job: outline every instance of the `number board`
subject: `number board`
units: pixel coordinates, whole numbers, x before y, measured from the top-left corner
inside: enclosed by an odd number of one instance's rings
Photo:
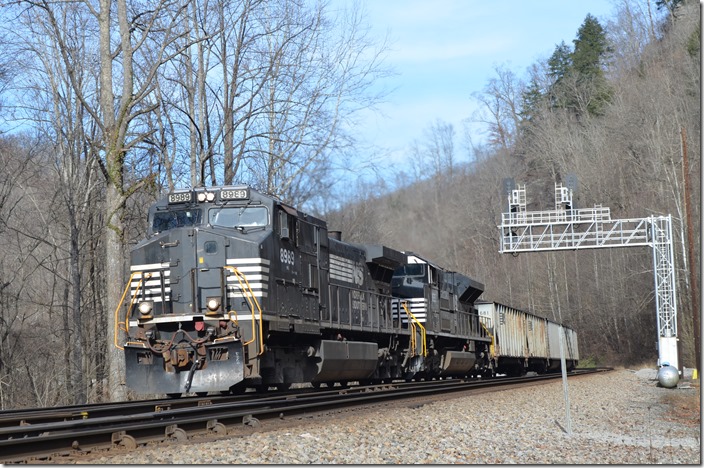
[[[193,194],[190,190],[186,192],[170,193],[168,196],[168,204],[183,203],[189,203],[193,201]]]
[[[220,200],[247,200],[250,198],[249,187],[244,188],[230,189],[222,189],[220,192]]]

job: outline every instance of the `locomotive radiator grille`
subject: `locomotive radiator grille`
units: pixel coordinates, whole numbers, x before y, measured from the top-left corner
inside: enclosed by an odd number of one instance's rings
[[[268,296],[269,270],[270,260],[262,258],[239,258],[237,259],[227,259],[225,263],[229,266],[233,266],[244,275],[251,288],[252,295],[259,298]],[[241,298],[246,296],[241,289],[237,276],[231,275],[227,277],[227,296],[231,298]]]

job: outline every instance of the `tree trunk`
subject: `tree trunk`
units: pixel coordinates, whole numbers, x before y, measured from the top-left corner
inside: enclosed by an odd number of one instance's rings
[[[86,383],[84,367],[83,351],[86,345],[86,338],[83,330],[84,328],[81,318],[81,280],[82,278],[79,266],[80,257],[79,246],[79,229],[77,225],[77,219],[73,215],[71,230],[70,254],[71,290],[72,299],[71,306],[71,327],[73,331],[71,338],[71,360],[70,364],[71,368],[73,392],[72,394],[73,404],[86,404]]]
[[[114,314],[118,306],[124,287],[124,283],[126,278],[124,270],[125,251],[122,237],[123,225],[120,213],[124,210],[124,204],[121,200],[121,195],[111,183],[107,188],[107,217],[108,221],[106,229],[106,311],[108,315],[107,323],[108,353],[108,392],[112,401],[118,401],[125,400],[127,395],[124,377],[125,369],[124,357],[123,353],[116,345],[122,346],[124,336],[120,330],[115,330],[114,323]],[[123,312],[119,309],[118,314]]]

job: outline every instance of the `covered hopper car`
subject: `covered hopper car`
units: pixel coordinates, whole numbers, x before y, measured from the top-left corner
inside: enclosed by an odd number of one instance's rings
[[[529,371],[540,373],[552,372],[561,370],[560,336],[561,330],[564,335],[563,348],[567,370],[575,369],[579,359],[577,334],[574,330],[551,320],[503,304],[492,302],[477,302],[476,306],[492,338],[490,353],[491,366],[495,372],[512,376],[520,376]]]

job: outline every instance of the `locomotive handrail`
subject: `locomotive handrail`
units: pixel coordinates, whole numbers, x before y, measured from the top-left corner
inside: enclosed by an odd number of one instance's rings
[[[479,322],[480,324],[484,329],[489,337],[491,338],[490,347],[489,351],[492,358],[495,356],[495,345],[494,347],[495,341],[494,336],[484,324],[482,319],[486,318],[480,316],[480,320]]]
[[[131,287],[134,276],[140,273],[141,277],[136,288],[135,293],[130,300],[130,304],[127,312],[125,316],[125,324],[123,329],[126,333],[128,329],[127,322],[134,303],[134,299],[138,294],[144,280],[143,272],[133,272],[130,276],[114,314],[114,344],[119,350],[124,350],[124,348],[118,344],[118,332],[120,323],[119,318],[119,311],[123,304],[128,291]]]
[[[406,313],[412,321],[409,321],[410,325],[414,323],[421,329],[422,347],[422,353],[424,357],[427,357],[426,334],[426,329],[421,323],[410,311],[407,306],[407,301],[403,301],[402,305]],[[412,327],[411,340],[413,349],[415,354],[415,329],[416,328]]]
[[[260,349],[257,355],[258,356],[264,353],[262,309],[245,275],[234,266],[226,265],[223,268],[233,272],[237,278],[243,293],[249,304],[252,312],[252,331],[253,335],[250,341],[243,343],[243,346],[247,346],[255,340],[257,335],[256,330],[256,320],[254,307],[255,305],[259,313],[259,347]],[[237,321],[237,315],[235,310],[235,317]]]

